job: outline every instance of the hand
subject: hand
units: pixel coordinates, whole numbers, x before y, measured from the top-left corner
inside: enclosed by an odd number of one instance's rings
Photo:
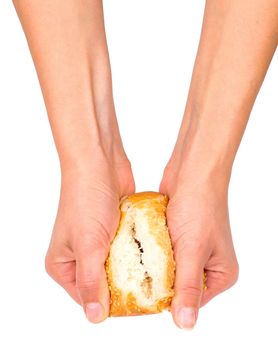
[[[46,269],[50,276],[64,288],[76,302],[82,305],[87,316],[90,321],[96,323],[104,320],[109,315],[109,292],[107,284],[104,263],[108,254],[110,243],[114,236],[119,220],[119,199],[123,196],[134,192],[134,182],[130,165],[127,159],[117,163],[109,161],[103,156],[93,158],[92,164],[79,166],[73,169],[66,169],[63,173],[58,211],[49,248],[46,257]]]
[[[46,268],[49,273],[76,301],[82,305],[89,319],[93,322],[99,322],[107,317],[109,310],[109,297],[104,266],[110,243],[116,231],[119,219],[119,198],[134,191],[134,182],[129,162],[125,154],[117,121],[113,98],[111,70],[105,32],[102,1],[92,1],[78,2],[74,0],[60,1],[28,0],[28,5],[19,0],[13,0],[23,27],[35,65],[45,101],[50,124],[61,165],[62,175],[60,201],[52,237],[46,258]]]
[[[175,295],[172,302],[171,310],[175,323],[181,328],[192,328],[196,323],[199,308],[204,305],[215,296],[230,287],[236,282],[238,275],[238,265],[233,245],[229,220],[226,191],[209,180],[197,186],[195,182],[188,176],[179,173],[170,166],[165,169],[159,191],[168,195],[170,199],[167,209],[167,220],[170,233],[173,244],[176,263]],[[206,290],[203,285],[203,270],[206,274]]]

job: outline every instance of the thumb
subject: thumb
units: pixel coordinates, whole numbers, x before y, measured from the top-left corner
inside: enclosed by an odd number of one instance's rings
[[[95,244],[91,244],[84,249],[79,249],[77,253],[76,264],[76,284],[85,313],[89,321],[95,323],[99,323],[107,318],[109,314],[109,292],[104,264],[107,256],[107,252],[103,245]]]
[[[175,295],[172,301],[171,310],[174,321],[178,327],[188,329],[193,328],[197,320],[198,312],[200,306],[203,290],[203,269],[204,265],[199,251],[197,252],[183,248],[181,253],[176,255],[176,266],[175,289]]]

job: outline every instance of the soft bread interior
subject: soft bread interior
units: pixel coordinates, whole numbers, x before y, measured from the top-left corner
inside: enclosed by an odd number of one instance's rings
[[[153,305],[159,300],[169,294],[165,285],[165,280],[167,264],[167,258],[161,246],[156,241],[155,237],[151,234],[147,214],[147,209],[131,207],[127,211],[120,229],[114,240],[110,250],[110,254],[112,273],[114,280],[115,287],[127,294],[131,292],[136,299],[138,304],[143,307],[149,307]]]

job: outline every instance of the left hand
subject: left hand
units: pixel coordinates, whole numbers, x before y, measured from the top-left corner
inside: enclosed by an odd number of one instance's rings
[[[181,328],[193,328],[198,316],[198,310],[215,296],[230,287],[236,282],[238,275],[238,265],[233,245],[229,220],[226,190],[220,190],[221,186],[216,185],[208,180],[197,186],[195,182],[185,176],[178,174],[170,167],[166,167],[159,191],[166,194],[170,197],[167,209],[167,221],[173,245],[176,265],[175,295],[172,302],[171,310],[175,324]],[[204,270],[206,274],[206,289],[203,285],[203,274]]]

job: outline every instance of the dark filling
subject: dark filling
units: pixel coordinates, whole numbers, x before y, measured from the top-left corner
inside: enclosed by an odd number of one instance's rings
[[[133,236],[134,240],[138,246],[140,253],[140,264],[144,265],[143,264],[142,257],[142,254],[144,251],[141,245],[141,242],[139,241],[134,237]]]
[[[152,276],[151,278],[146,270],[144,274],[145,277],[141,284],[141,285],[146,296],[148,298],[151,296],[152,292]],[[141,245],[141,243],[135,236],[136,234],[135,223],[134,223],[131,228],[133,238],[138,247],[140,254],[140,264],[144,265],[142,258],[142,253],[144,253],[144,251]]]

